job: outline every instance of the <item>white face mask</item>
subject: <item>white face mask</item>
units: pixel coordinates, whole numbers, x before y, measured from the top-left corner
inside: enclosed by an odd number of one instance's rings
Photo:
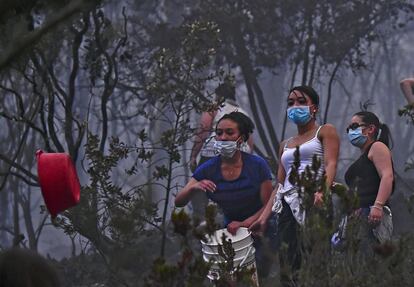
[[[222,156],[226,158],[231,158],[239,148],[237,140],[235,141],[216,141],[214,144],[214,150],[216,154],[220,154]]]

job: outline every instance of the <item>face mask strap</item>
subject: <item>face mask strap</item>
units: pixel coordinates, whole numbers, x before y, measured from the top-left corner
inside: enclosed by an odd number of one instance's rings
[[[381,128],[378,128],[378,133],[376,139],[377,140],[379,140],[380,136],[381,136],[382,130]]]
[[[243,135],[240,135],[236,140],[238,149],[243,143],[245,141],[243,139]]]

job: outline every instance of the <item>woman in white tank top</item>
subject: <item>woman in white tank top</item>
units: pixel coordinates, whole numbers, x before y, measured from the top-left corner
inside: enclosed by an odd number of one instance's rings
[[[294,280],[294,274],[300,267],[300,263],[301,259],[297,235],[297,228],[304,224],[305,214],[301,207],[301,198],[298,194],[300,188],[289,182],[289,176],[292,170],[292,166],[294,159],[294,152],[299,145],[300,159],[299,174],[304,171],[306,166],[311,166],[314,154],[320,159],[322,164],[318,172],[320,177],[325,173],[327,186],[331,186],[335,177],[339,150],[339,137],[334,126],[330,124],[319,126],[316,121],[316,115],[318,111],[319,97],[312,87],[304,86],[299,86],[292,89],[289,93],[287,101],[287,117],[297,125],[298,134],[281,143],[279,153],[278,182],[278,187],[273,191],[272,196],[261,216],[250,228],[252,231],[261,233],[265,230],[267,218],[272,214],[272,208],[278,215],[278,228],[280,243],[284,243],[288,245],[288,254],[280,258],[281,262],[281,269],[287,265],[293,272],[292,277],[288,280]],[[323,203],[322,191],[316,191],[314,197],[314,202],[315,206],[319,206]]]

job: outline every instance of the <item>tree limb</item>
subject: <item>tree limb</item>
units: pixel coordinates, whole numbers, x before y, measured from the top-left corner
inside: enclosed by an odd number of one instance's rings
[[[18,57],[23,54],[26,49],[34,45],[41,40],[43,36],[49,32],[54,29],[60,24],[81,11],[90,9],[96,6],[100,1],[96,0],[73,0],[66,6],[52,15],[41,28],[27,33],[26,35],[22,35],[18,37],[7,46],[1,54],[0,59],[0,70],[8,65]]]

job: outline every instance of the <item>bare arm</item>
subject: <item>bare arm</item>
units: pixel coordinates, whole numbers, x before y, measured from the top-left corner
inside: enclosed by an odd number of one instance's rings
[[[263,232],[265,228],[267,220],[268,220],[272,212],[272,209],[274,201],[278,188],[278,186],[276,186],[271,195],[269,200],[264,208],[262,213],[258,219],[254,223],[254,225],[252,229],[259,229]],[[283,149],[285,145],[285,141],[284,141],[280,144],[279,153],[279,158],[278,171],[277,176],[279,184],[283,185],[286,175],[280,159],[283,152]]]
[[[216,188],[216,186],[213,182],[209,180],[205,180],[197,181],[196,179],[192,178],[189,181],[182,190],[177,193],[175,199],[175,206],[178,207],[182,207],[186,205],[189,201],[191,198],[192,194],[194,190],[200,190],[206,192],[214,192]]]
[[[337,162],[339,153],[340,143],[339,137],[336,130],[334,126],[330,124],[325,124],[321,129],[320,135],[323,146],[324,152],[324,161],[326,177],[326,184],[329,188],[331,186],[334,180],[336,174],[337,166]]]
[[[261,192],[261,198],[263,205],[263,207],[257,212],[253,215],[243,221],[243,226],[246,227],[250,227],[251,224],[258,219],[269,202],[272,194],[272,185],[271,180],[265,180],[261,185],[261,189],[260,194]]]
[[[368,157],[374,164],[379,175],[381,179],[376,201],[384,205],[391,195],[394,176],[393,175],[393,170],[392,166],[391,153],[389,149],[386,145],[381,142],[375,142],[372,146],[370,151]]]
[[[230,222],[227,226],[227,230],[232,234],[235,234],[240,227],[245,227],[249,228],[254,222],[256,222],[261,215],[263,211],[267,206],[270,200],[272,192],[272,185],[271,180],[265,180],[261,185],[260,190],[260,194],[263,205],[263,207],[254,214],[243,221],[242,222],[234,221]]]
[[[409,105],[410,104],[414,104],[414,96],[413,92],[414,86],[414,78],[408,78],[401,81],[400,84],[401,89]]]
[[[200,119],[200,124],[198,128],[194,137],[194,142],[191,153],[190,158],[190,167],[192,171],[194,171],[196,166],[196,160],[199,153],[205,141],[209,135],[212,128],[213,121],[215,113],[207,112],[203,112]]]

